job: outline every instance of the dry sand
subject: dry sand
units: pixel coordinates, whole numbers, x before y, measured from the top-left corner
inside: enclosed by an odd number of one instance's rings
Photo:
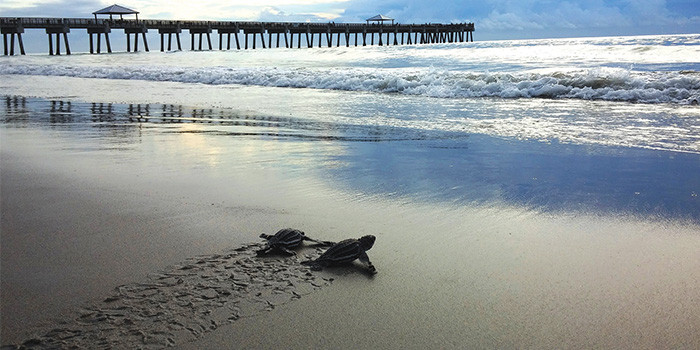
[[[118,344],[123,348],[175,346],[182,349],[225,348],[580,348],[700,348],[700,231],[697,225],[623,217],[547,214],[501,205],[475,207],[422,204],[412,200],[388,200],[342,192],[312,178],[291,179],[252,166],[234,178],[195,168],[161,171],[139,164],[128,166],[77,152],[47,152],[20,137],[22,131],[4,131],[1,151],[2,245],[2,344],[17,344],[34,338],[29,344],[40,348],[61,342],[96,347]],[[369,255],[380,273],[372,277],[362,272],[361,265],[309,274],[293,257],[258,260],[248,254],[258,234],[289,226],[298,228],[319,239],[335,240],[375,233],[377,241]],[[190,313],[199,315],[168,328],[163,322]],[[264,286],[271,280],[296,284],[301,292],[282,286]],[[168,293],[185,296],[191,303],[178,304],[178,298],[160,298]],[[231,277],[230,270],[239,260],[246,266]],[[249,282],[236,281],[236,275],[251,273]],[[278,304],[270,293],[276,289],[284,295]],[[253,295],[240,284],[254,282]],[[288,268],[286,278],[274,274]],[[313,248],[299,253],[318,254]]]

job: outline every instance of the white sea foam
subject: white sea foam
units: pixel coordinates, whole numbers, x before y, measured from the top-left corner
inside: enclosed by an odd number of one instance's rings
[[[387,93],[396,93],[444,98],[492,97],[511,98],[563,98],[651,103],[689,103],[700,98],[700,72],[634,72],[620,68],[598,68],[571,70],[528,71],[511,73],[495,72],[480,72],[474,73],[431,68],[421,69],[403,68],[399,69],[377,68],[334,68],[216,67],[189,68],[166,66],[96,66],[13,64],[0,66],[0,74],[63,76],[87,78],[121,79],[209,84],[217,85],[226,84],[255,85],[260,86],[325,89]]]
[[[52,56],[44,55],[31,55],[23,57],[0,58],[0,74],[59,76],[112,79],[126,79],[221,85],[229,84],[391,93],[442,98],[469,98],[474,97],[574,99],[687,104],[700,99],[700,35],[528,40],[406,46],[258,50],[161,53],[157,52],[133,54]]]

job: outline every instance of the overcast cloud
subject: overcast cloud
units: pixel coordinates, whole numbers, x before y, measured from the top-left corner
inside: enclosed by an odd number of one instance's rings
[[[449,22],[474,22],[476,26],[475,38],[489,39],[606,35],[620,35],[678,33],[700,33],[700,7],[697,0],[579,0],[561,1],[539,0],[485,0],[473,1],[419,0],[263,0],[256,2],[237,0],[222,1],[217,0],[180,1],[153,0],[126,0],[118,4],[141,11],[140,18],[285,21],[338,22],[360,22],[369,17],[380,13],[394,18],[401,23]],[[1,0],[0,5],[0,16],[40,16],[89,17],[92,11],[111,5],[112,1],[82,0]]]

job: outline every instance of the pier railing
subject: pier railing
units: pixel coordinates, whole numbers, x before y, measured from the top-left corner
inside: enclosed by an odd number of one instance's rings
[[[222,43],[226,42],[226,50],[231,49],[231,36],[233,35],[237,49],[248,49],[249,35],[252,35],[252,48],[255,49],[259,38],[263,48],[282,47],[290,48],[297,47],[313,48],[316,41],[318,47],[322,47],[325,35],[325,46],[333,46],[335,36],[336,46],[340,46],[342,40],[347,47],[352,45],[351,36],[354,36],[354,46],[375,45],[375,37],[378,45],[390,45],[446,43],[473,41],[474,23],[431,24],[391,24],[339,23],[263,22],[227,21],[100,19],[72,18],[0,17],[0,30],[3,35],[4,55],[14,55],[15,36],[19,44],[21,54],[25,54],[21,33],[26,29],[45,29],[49,39],[49,54],[54,55],[52,35],[56,38],[55,53],[60,55],[60,39],[63,35],[66,53],[71,54],[67,35],[71,29],[86,29],[90,38],[90,52],[94,54],[93,35],[97,35],[97,53],[100,53],[100,38],[104,35],[108,51],[112,52],[108,34],[114,29],[123,29],[127,37],[127,51],[131,51],[131,34],[134,39],[134,51],[138,51],[139,34],[141,34],[145,50],[149,51],[146,36],[147,30],[158,30],[161,38],[161,51],[165,50],[164,36],[168,34],[168,51],[172,48],[172,35],[176,36],[178,50],[181,50],[180,33],[184,30],[190,31],[191,39],[191,50],[195,50],[195,34],[199,35],[198,49],[202,50],[203,34],[207,37],[208,49],[212,50],[210,35],[215,29],[219,35],[219,50],[225,49]],[[285,40],[281,47],[281,35]],[[240,35],[243,35],[243,46],[241,42]],[[275,33],[276,40],[272,41]]]

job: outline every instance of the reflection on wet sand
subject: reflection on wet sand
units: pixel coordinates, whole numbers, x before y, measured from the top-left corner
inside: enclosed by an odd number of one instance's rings
[[[115,115],[113,111],[113,107],[112,103],[91,103],[90,111],[93,118],[92,119],[93,122],[113,122],[115,119]]]
[[[257,114],[228,110],[220,110],[209,108],[194,108],[173,104],[148,104],[83,103],[57,99],[48,101],[15,96],[6,96],[5,111],[0,110],[2,123],[17,126],[25,123],[70,124],[91,124],[109,123],[113,125],[126,124],[137,125],[141,123],[164,124],[175,124],[188,123],[211,124],[244,128],[199,130],[186,130],[174,131],[183,133],[202,132],[232,136],[260,136],[290,138],[310,140],[330,140],[371,142],[384,141],[411,140],[452,137],[451,133],[437,135],[411,129],[376,125],[355,125]],[[46,114],[49,118],[43,119]]]
[[[8,115],[5,116],[4,122],[8,123],[17,121],[25,119],[29,117],[29,112],[27,109],[27,98],[22,96],[5,96],[5,108]]]
[[[73,122],[72,105],[71,101],[50,101],[50,107],[49,114],[51,123],[68,123]]]

